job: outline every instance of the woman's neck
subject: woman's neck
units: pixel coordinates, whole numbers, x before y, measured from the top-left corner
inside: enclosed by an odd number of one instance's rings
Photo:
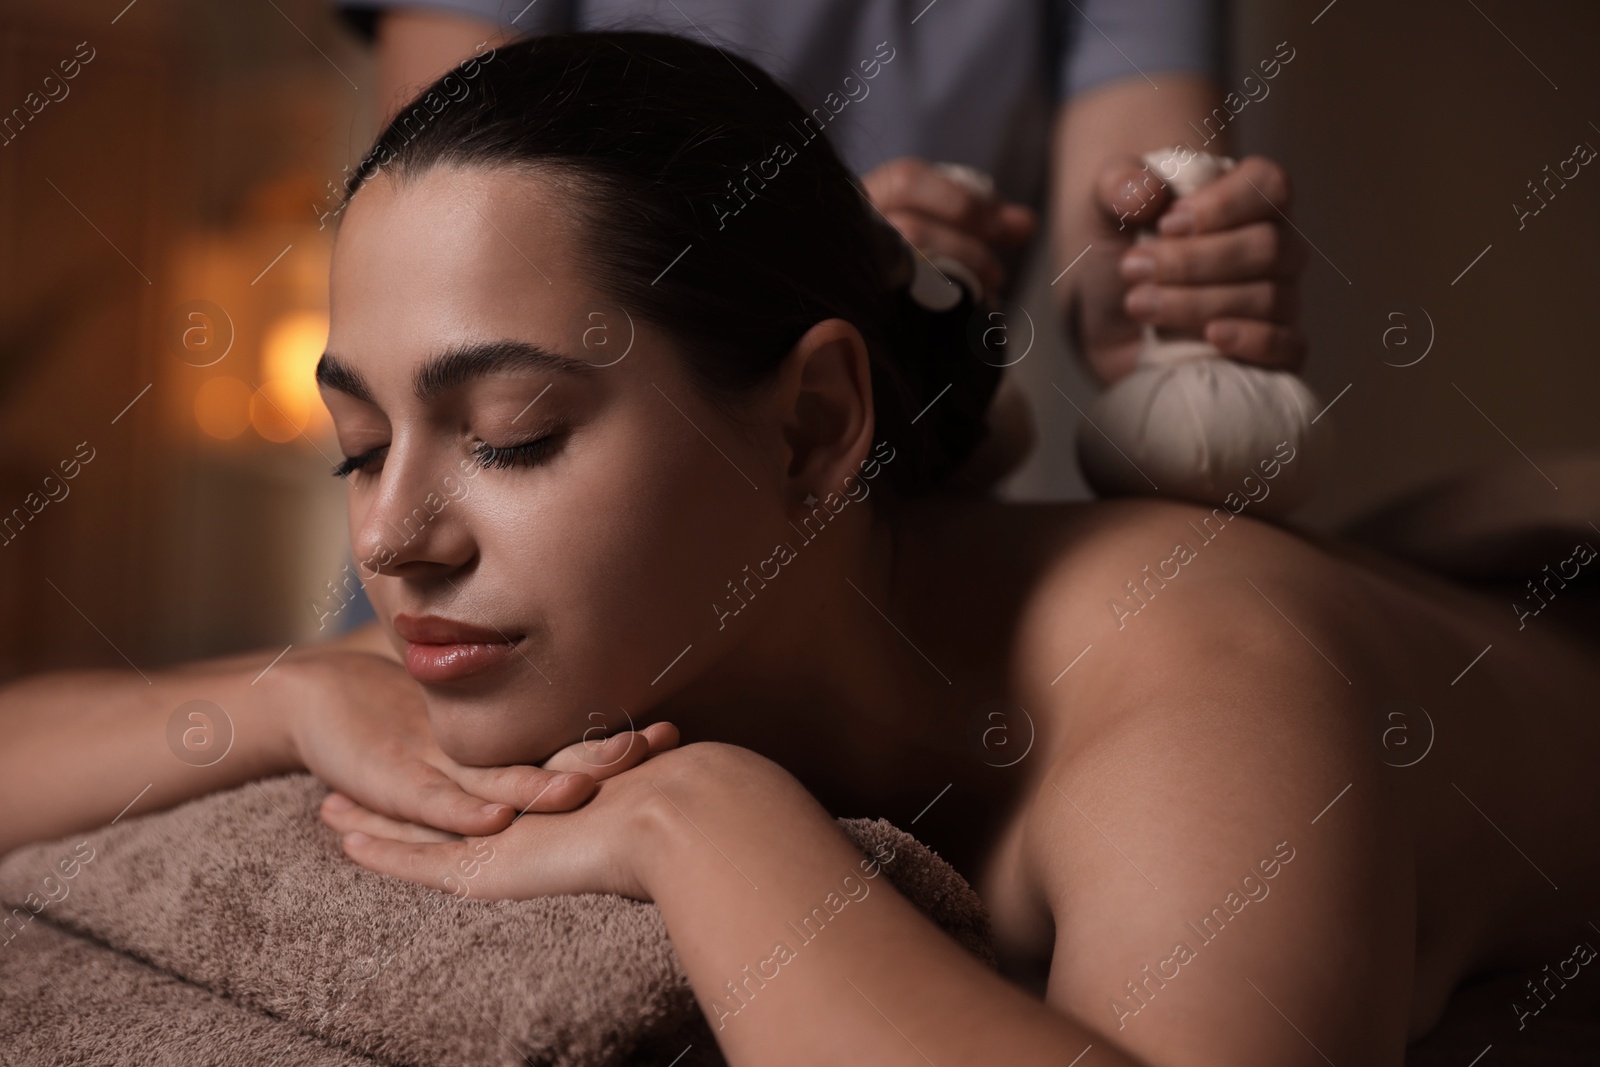
[[[964,731],[959,709],[973,681],[970,662],[934,655],[917,636],[917,620],[906,613],[906,589],[920,578],[907,570],[898,516],[885,504],[858,512],[849,527],[836,520],[812,542],[797,548],[796,556],[727,627],[737,643],[690,689],[674,697],[657,715],[678,723],[686,741],[717,740],[753,748],[786,767],[837,815],[892,814],[902,800],[914,799],[962,751]]]

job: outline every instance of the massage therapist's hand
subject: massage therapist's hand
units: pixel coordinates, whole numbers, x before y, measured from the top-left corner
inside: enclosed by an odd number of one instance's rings
[[[995,250],[1018,246],[1030,238],[1038,223],[1037,213],[1022,204],[1000,201],[990,202],[979,196],[975,191],[927,161],[904,156],[876,166],[861,181],[872,203],[910,242],[928,256],[946,255],[970,269],[990,294],[998,293],[1005,278]]]
[[[681,827],[685,822],[683,806],[757,803],[774,807],[789,798],[801,798],[817,807],[797,781],[777,764],[749,750],[726,744],[701,742],[653,754],[648,759],[603,781],[591,801],[573,811],[522,815],[500,833],[442,841],[414,826],[398,824],[356,805],[323,806],[322,819],[344,835],[345,854],[361,866],[460,896],[484,899],[522,899],[559,894],[612,893],[644,901],[652,900],[650,885],[670,863],[668,821]]]
[[[1118,277],[1085,288],[1103,294],[1099,307],[1083,306],[1078,317],[1079,347],[1101,379],[1110,383],[1133,369],[1142,324],[1203,333],[1204,338],[1233,360],[1298,372],[1305,362],[1306,339],[1296,326],[1299,275],[1307,258],[1304,245],[1287,220],[1292,192],[1286,172],[1271,160],[1252,155],[1209,185],[1175,201],[1134,156],[1108,165],[1101,173],[1096,194],[1100,231],[1093,243],[1122,253],[1097,259],[1101,270],[1115,270]],[[1134,233],[1156,218],[1158,240],[1135,246]]]
[[[645,735],[631,730],[593,744],[571,746],[541,766],[468,767],[456,763],[437,746],[431,733],[422,689],[397,661],[368,652],[314,650],[284,666],[294,673],[288,729],[301,764],[331,788],[374,812],[448,834],[489,834],[504,828],[522,810],[561,811],[580,805],[595,792],[595,781],[636,765],[651,752],[677,743],[676,728],[658,723]]]

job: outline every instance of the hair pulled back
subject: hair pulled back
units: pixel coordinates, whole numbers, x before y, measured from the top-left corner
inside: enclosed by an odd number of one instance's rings
[[[984,432],[984,415],[1001,372],[968,349],[968,326],[975,313],[970,294],[949,311],[931,312],[911,299],[904,282],[903,241],[872,207],[809,113],[761,68],[737,56],[682,37],[646,32],[618,31],[532,36],[466,61],[425,90],[389,123],[346,184],[346,201],[379,172],[403,181],[437,166],[525,169],[553,179],[575,202],[585,279],[623,308],[667,333],[680,347],[691,379],[711,401],[735,407],[740,397],[772,380],[785,354],[811,326],[829,317],[847,320],[861,332],[870,356],[876,434],[897,450],[885,471],[896,493],[911,497],[937,488],[970,455]]]

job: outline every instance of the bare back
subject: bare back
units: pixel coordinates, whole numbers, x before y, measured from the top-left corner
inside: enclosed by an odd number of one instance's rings
[[[1570,944],[1600,899],[1600,778],[1592,770],[1600,747],[1600,654],[1558,626],[1518,619],[1510,605],[1338,543],[1314,543],[1260,522],[1186,505],[1152,501],[1053,506],[969,505],[931,513],[907,572],[943,575],[936,611],[961,603],[966,635],[993,633],[1008,646],[1002,684],[1010,700],[1040,719],[1040,758],[1022,768],[1024,801],[1003,822],[979,882],[1003,948],[1021,972],[1072,951],[1061,939],[1076,920],[1062,901],[1097,907],[1078,872],[1088,860],[1135,869],[1150,889],[1190,880],[1201,898],[1273,845],[1261,834],[1219,838],[1212,867],[1166,860],[1183,846],[1163,839],[1161,825],[1196,807],[1265,813],[1256,820],[1315,857],[1318,835],[1343,817],[1369,817],[1404,870],[1372,890],[1395,898],[1390,939],[1409,958],[1403,1027],[1412,1038],[1435,1023],[1452,988],[1464,977],[1489,966],[1531,962]],[[1203,768],[1216,768],[1207,789],[1130,803],[1128,763],[1162,762],[1183,747],[1205,746]],[[1051,969],[1052,999],[1103,1025],[1102,977],[1075,983],[1095,995],[1074,994],[1060,966]],[[1296,766],[1259,760],[1282,774],[1233,772],[1273,746],[1295,753]],[[1149,939],[1126,958],[1155,960],[1160,944]],[[1193,761],[1179,760],[1156,785],[1190,773]],[[1083,854],[1063,847],[1063,835],[1082,842]],[[1149,891],[1124,871],[1133,892]]]

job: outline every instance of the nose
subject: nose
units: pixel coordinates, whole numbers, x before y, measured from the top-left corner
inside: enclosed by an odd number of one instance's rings
[[[396,440],[386,455],[379,482],[363,511],[352,515],[352,544],[364,580],[382,575],[399,576],[431,568],[444,572],[460,568],[472,559],[476,550],[464,512],[466,498],[455,466],[441,458],[437,463],[422,448]]]

